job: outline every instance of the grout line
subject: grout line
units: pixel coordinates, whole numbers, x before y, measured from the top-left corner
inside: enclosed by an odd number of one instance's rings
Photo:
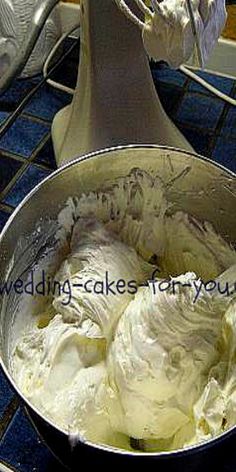
[[[184,97],[185,97],[187,92],[188,92],[190,84],[190,77],[189,79],[187,76],[186,81],[182,87],[181,85],[182,92],[178,101],[177,102],[176,106],[174,107],[174,111],[171,115],[170,117],[172,121],[175,121],[177,115],[179,110],[180,109],[183,102]]]
[[[8,427],[10,424],[19,406],[19,401],[17,397],[15,395],[6,408],[1,418],[0,429],[0,441],[3,439],[4,435],[7,431]]]
[[[231,91],[231,95],[234,99],[236,97],[236,80]]]
[[[12,152],[8,152],[7,150],[0,149],[0,158],[3,157],[4,157],[8,159],[12,159],[19,162],[24,163],[26,162],[27,158],[20,155],[16,154]]]
[[[187,131],[192,131],[193,133],[197,133],[196,132],[202,136],[202,137],[206,137],[210,139],[214,136],[214,130],[208,130],[204,132],[202,129],[203,128],[198,128],[187,124],[176,120],[176,121],[173,120],[175,125],[180,129],[181,129],[181,133],[183,129]]]
[[[179,119],[173,120],[176,126],[180,126],[190,130],[195,131],[202,134],[203,135],[214,135],[215,133],[215,129],[211,129],[207,128],[208,129],[204,129],[201,127],[195,126],[192,124],[187,123],[189,122],[178,120]],[[230,140],[235,140],[236,138],[231,137]],[[219,133],[216,134],[219,135]]]
[[[216,143],[217,138],[221,135],[222,126],[227,113],[230,106],[228,103],[224,102],[224,106],[216,124],[215,128],[210,130],[206,130],[205,134],[212,135],[209,145],[209,155],[212,155],[213,150]],[[185,92],[183,95],[182,99],[185,97],[186,93],[190,93],[196,96],[201,97],[205,96],[205,97],[222,101],[222,100],[210,93],[206,93],[197,91],[190,91],[189,88],[192,82],[192,80],[188,77],[188,81],[184,88]],[[202,127],[193,126],[188,124],[188,122],[180,121],[176,119],[175,123],[177,127],[178,126],[183,126],[188,129],[199,132],[203,132]],[[236,92],[236,80],[232,85],[232,87],[230,92],[230,96],[233,96],[234,88]],[[231,136],[230,138],[231,142],[236,140],[236,136]],[[182,102],[181,102],[178,109],[180,108]],[[170,117],[175,121],[174,120],[174,116]]]
[[[165,88],[162,89],[162,94],[159,93],[157,89],[156,93],[157,91],[157,96],[165,112],[169,118],[173,121],[175,116],[176,115],[180,105],[180,103],[182,103],[183,96],[183,92],[182,92],[179,90],[178,89],[179,94],[177,98],[176,96],[176,103],[172,103],[171,106],[171,110],[166,111],[168,110],[165,108],[165,104],[162,100],[163,95],[164,97]]]
[[[38,154],[43,148],[50,139],[51,135],[51,132],[49,132],[42,140],[37,146],[28,160],[29,163],[32,164],[37,167],[44,170],[50,170],[52,171],[55,170],[39,162],[35,162],[34,158],[35,159],[36,159]]]
[[[37,157],[39,152],[40,152],[50,139],[51,137],[51,133],[50,131],[39,144],[34,151],[31,156],[29,162],[32,163],[39,168],[45,170],[53,172],[55,169],[51,167],[45,163],[37,162],[35,160]]]
[[[178,84],[158,79],[160,78],[153,79],[154,81],[154,86],[156,81],[157,82],[159,83],[164,84],[168,87],[176,87],[177,89],[181,89],[186,93],[190,93],[199,96],[205,96],[208,98],[212,98],[217,100],[224,101],[209,91],[208,91],[203,87],[202,86],[200,90],[190,90],[190,85],[196,82],[192,80],[192,79],[188,77],[187,81],[184,85],[180,85]],[[234,97],[234,95],[236,91],[236,80],[230,79],[228,79],[232,81],[232,85],[229,94],[230,97]],[[197,82],[195,84],[200,86]]]
[[[6,203],[0,202],[0,210],[1,210],[5,212],[9,213],[9,217],[14,210],[14,208],[7,204]]]
[[[209,147],[210,156],[212,156],[214,149],[215,149],[218,137],[221,135],[222,128],[226,118],[226,116],[229,110],[230,106],[229,104],[225,103],[225,105],[220,116],[216,126],[214,135]],[[227,139],[226,136],[225,138]]]
[[[2,111],[6,111],[7,113],[11,113],[15,111],[15,110],[28,93],[33,89],[39,80],[32,83],[31,83],[29,87],[24,90],[25,89],[21,89],[19,90],[19,94],[16,98],[12,97],[4,96],[0,97],[0,106]],[[27,81],[25,82],[32,80],[29,78],[24,78],[26,79],[21,79]],[[12,86],[13,88],[15,84],[13,82]],[[8,90],[5,92],[7,95]]]
[[[190,84],[190,80],[188,77],[185,83],[182,87],[182,92],[178,101],[177,102],[176,106],[175,106],[173,114],[172,113],[171,118],[173,121],[177,114],[183,102],[184,97],[185,97],[187,92],[188,92]]]
[[[20,116],[30,121],[34,122],[38,124],[41,124],[46,125],[50,127],[51,123],[52,123],[51,119],[47,119],[40,117],[34,115],[25,111],[23,112],[22,112]]]
[[[1,193],[1,201],[13,187],[16,183],[18,179],[20,179],[31,163],[32,163],[42,169],[47,170],[52,170],[47,167],[43,166],[43,164],[33,162],[36,156],[41,144],[42,144],[43,147],[43,142],[44,140],[44,144],[47,140],[45,136],[45,142],[43,137],[42,141],[36,146],[36,147],[29,158],[25,158],[23,162],[23,157],[19,156],[16,156],[20,158],[18,160],[22,162],[22,165],[20,169],[19,169],[11,180]],[[29,115],[22,110],[22,111],[12,124],[12,126],[13,126],[17,119],[23,117],[28,120],[42,124],[42,123],[50,129],[51,121],[52,120],[44,120],[38,117],[32,116],[34,115]],[[25,96],[23,99],[26,97],[29,92],[26,92]],[[47,136],[48,139],[50,135],[50,130]],[[1,150],[0,148],[0,152],[1,154]]]
[[[49,138],[50,137],[50,133],[46,133],[48,134],[43,138],[42,139],[31,155],[28,159],[26,157],[22,162],[22,166],[18,170],[6,187],[5,187],[1,193],[1,202],[4,198],[13,187],[16,183],[21,177],[32,163],[37,166],[38,164],[33,162],[34,159],[37,155],[38,150],[41,145],[43,146]],[[40,164],[39,167],[41,168]]]
[[[16,181],[20,179],[20,178],[24,173],[29,166],[28,159],[20,168],[16,173],[8,184],[3,190],[1,193],[1,202],[7,194],[12,188],[15,185]]]
[[[52,172],[56,170],[56,168],[51,168],[53,167],[48,166],[45,164],[38,162],[33,162],[33,165],[38,168],[42,170],[50,171]]]
[[[35,158],[36,158],[39,151],[41,151],[44,146],[50,138],[51,134],[51,132],[48,132],[41,140],[37,145],[33,151],[31,155],[28,159],[28,162],[31,163],[32,163]]]
[[[236,140],[236,135],[234,136],[230,136],[230,138],[221,133],[222,128],[219,130],[210,129],[204,130],[200,127],[199,128],[196,126],[190,125],[186,122],[181,121],[177,120],[173,120],[176,126],[179,127],[185,128],[202,134],[203,135],[207,135],[211,137],[212,138],[216,137],[217,138],[222,138],[226,140],[234,143]]]

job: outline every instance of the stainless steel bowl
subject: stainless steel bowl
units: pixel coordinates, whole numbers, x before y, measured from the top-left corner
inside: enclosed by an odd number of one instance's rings
[[[175,203],[175,208],[190,213],[199,219],[211,222],[219,233],[232,244],[236,245],[236,227],[235,223],[236,203],[236,179],[233,173],[205,158],[176,149],[156,146],[128,146],[109,149],[90,154],[74,161],[54,172],[33,190],[23,201],[10,218],[0,237],[0,282],[6,279],[10,261],[20,235],[26,238],[32,235],[40,218],[56,219],[59,211],[63,207],[69,196],[79,196],[84,193],[101,189],[120,177],[125,176],[134,168],[139,168],[153,175],[158,175],[166,182],[170,182],[168,198]],[[173,470],[197,470],[200,460],[208,461],[212,454],[220,451],[220,446],[225,448],[236,431],[236,427],[218,437],[203,444],[176,451],[150,454],[138,452],[126,452],[106,446],[101,446],[88,443],[84,444],[80,443],[72,450],[69,444],[67,434],[44,417],[19,391],[9,371],[9,343],[12,326],[12,312],[10,302],[6,305],[0,300],[0,350],[2,367],[12,386],[22,400],[36,427],[51,448],[63,462],[72,468],[78,468],[78,461],[82,458],[88,461],[99,461],[116,465],[120,462],[135,461],[147,463],[160,462],[165,468],[168,461],[168,471],[173,465]]]

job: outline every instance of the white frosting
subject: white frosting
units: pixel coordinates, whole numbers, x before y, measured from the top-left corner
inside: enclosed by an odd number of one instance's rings
[[[177,68],[182,64],[188,61],[194,50],[196,42],[196,38],[194,37],[192,24],[186,0],[164,0],[159,3],[159,11],[154,14],[153,18],[147,21],[143,30],[143,38],[144,46],[149,56],[156,60],[161,60],[166,61],[172,67]],[[213,49],[216,44],[225,24],[227,15],[225,7],[225,0],[191,0],[193,14],[196,30],[199,40],[201,55],[201,66],[203,67],[207,61]]]
[[[213,367],[209,373],[209,380],[204,389],[198,401],[194,407],[194,416],[196,424],[196,440],[198,441],[215,436],[225,430],[235,425],[236,421],[236,371],[235,364],[236,342],[236,304],[234,300],[229,306],[222,319],[220,336],[219,341],[219,345],[221,354],[219,360]],[[236,277],[235,271],[234,282]]]
[[[60,269],[55,271],[55,279],[63,283],[68,279],[71,284],[71,303],[64,304],[63,294],[48,298],[43,311],[31,317],[31,321],[20,331],[13,347],[12,370],[20,389],[40,410],[56,424],[72,435],[73,443],[76,434],[97,443],[103,443],[127,449],[135,444],[146,451],[168,450],[182,447],[214,436],[236,423],[236,373],[234,365],[236,342],[236,307],[233,293],[229,296],[221,295],[217,289],[205,290],[203,283],[213,279],[224,288],[227,282],[232,290],[236,277],[236,252],[215,231],[210,223],[202,223],[182,212],[174,212],[160,180],[136,170],[127,177],[116,182],[115,186],[101,192],[84,195],[77,201],[70,199],[66,207],[59,215],[59,229],[57,235],[61,242],[56,244],[54,258],[51,250],[46,250],[36,268],[46,265],[49,256],[51,269],[57,267],[56,261],[59,250]],[[110,280],[124,280],[126,290],[121,294],[87,293],[84,284],[90,279],[90,288],[104,280],[107,271]],[[20,305],[29,319],[31,306],[24,295]],[[129,281],[137,281],[137,293],[127,291]],[[153,271],[158,268],[155,284],[151,279]],[[73,283],[81,283],[84,287],[73,287]],[[156,265],[150,265],[150,256]],[[148,281],[148,286],[138,286]]]
[[[111,337],[113,327],[132,298],[132,286],[129,290],[129,282],[133,280],[138,284],[144,281],[152,271],[152,267],[139,258],[135,250],[119,241],[119,240],[96,221],[80,218],[74,227],[70,244],[70,256],[65,260],[55,278],[61,282],[68,279],[72,286],[71,302],[65,307],[63,294],[55,298],[53,304],[56,311],[62,314],[64,321],[75,322],[83,329],[84,324],[88,325],[89,321],[93,322],[93,336]],[[77,284],[82,285],[87,284],[86,288],[74,286]],[[119,285],[117,290],[117,282]]]
[[[211,298],[203,297],[194,304],[195,292],[192,283],[197,278],[191,273],[175,278],[171,282],[181,282],[182,286],[176,285],[175,294],[171,291],[154,293],[150,287],[140,289],[135,298],[128,306],[118,324],[114,340],[110,348],[108,356],[108,367],[109,383],[115,390],[120,403],[120,411],[115,402],[111,417],[114,428],[127,434],[142,439],[173,439],[176,433],[183,427],[189,428],[193,422],[192,415],[192,409],[202,392],[207,381],[209,369],[219,360],[218,340],[221,327],[221,317],[228,304],[228,299],[224,300],[225,306],[212,302]],[[184,283],[189,283],[190,287],[184,287]]]

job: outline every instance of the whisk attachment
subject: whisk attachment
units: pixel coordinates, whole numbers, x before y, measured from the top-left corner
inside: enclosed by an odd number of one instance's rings
[[[187,7],[189,14],[191,25],[192,31],[195,41],[196,49],[197,53],[198,65],[202,67],[203,61],[201,47],[200,48],[199,34],[195,20],[194,12],[192,6],[191,0],[186,0]]]
[[[138,18],[138,16],[133,13],[131,9],[127,5],[125,0],[115,0],[115,2],[119,8],[127,18],[135,24],[142,30],[145,28],[145,22],[144,22]],[[144,5],[146,9],[146,4],[145,6],[142,0],[137,0],[136,1],[136,3],[140,5],[138,5],[141,10],[140,6],[142,4]]]
[[[134,0],[134,2],[144,16],[143,20],[136,15],[127,4],[127,0],[115,0],[116,4],[129,20],[136,24],[142,31],[143,43],[148,55],[155,60],[161,60],[166,61],[172,68],[177,68],[188,61],[194,52],[196,53],[198,66],[203,67],[217,42],[226,21],[227,15],[225,5],[225,0],[150,0],[151,8],[148,7],[143,0]]]

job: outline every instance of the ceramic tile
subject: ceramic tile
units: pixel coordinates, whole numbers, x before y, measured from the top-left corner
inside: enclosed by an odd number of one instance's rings
[[[0,460],[2,459],[9,463],[19,472],[48,472],[54,470],[57,472],[65,472],[65,469],[60,466],[59,462],[55,459],[50,451],[46,448],[44,444],[39,438],[29,420],[24,413],[23,409],[19,408],[8,428],[7,433],[4,435],[0,444]]]
[[[180,102],[182,98],[182,94],[183,94],[182,90],[171,84],[165,84],[161,82],[156,82],[156,89],[158,93],[159,97],[164,108],[167,113],[171,118],[175,113],[175,111]]]
[[[55,115],[59,110],[67,105],[71,102],[72,98],[71,96],[53,88],[47,84],[37,92],[29,104],[25,107],[25,112],[29,115],[35,116],[48,121],[52,121],[52,120]]]
[[[45,136],[49,133],[50,129],[47,124],[40,123],[36,123],[26,118],[20,117],[16,121],[1,140],[0,143],[0,149],[13,153],[22,157],[29,158]]]
[[[216,142],[216,145],[212,154],[212,158],[217,162],[223,165],[236,173],[236,141],[231,141],[227,139],[219,137]]]
[[[14,185],[4,199],[4,203],[6,203],[14,207],[18,205],[21,201],[38,183],[50,174],[50,171],[46,169],[42,169],[37,167],[33,165],[30,165],[19,179]]]
[[[78,72],[79,61],[74,62],[68,61],[64,64],[53,74],[52,79],[59,83],[60,83],[67,86],[71,88],[75,88],[77,80]]]
[[[11,111],[15,110],[17,106],[22,100],[32,89],[39,81],[41,77],[42,76],[39,76],[34,78],[28,79],[20,79],[14,80],[14,81],[9,89],[1,96],[0,97],[0,110]]]
[[[16,160],[0,154],[0,192],[2,192],[12,179],[20,168],[21,168],[22,164],[22,163]]]
[[[198,94],[194,93],[186,93],[179,109],[176,117],[179,123],[183,124],[186,123],[190,126],[209,131],[213,131],[216,127],[224,108],[224,103],[220,100]]]
[[[181,72],[177,70],[172,69],[164,63],[151,63],[151,69],[153,77],[154,80],[172,84],[183,87],[185,84],[187,80],[186,76]]]
[[[236,107],[229,106],[228,111],[225,118],[224,122],[221,129],[221,134],[224,136],[228,138],[232,137],[236,139]]]
[[[0,393],[1,391],[0,398],[0,421],[1,423],[1,418],[7,407],[14,396],[14,395],[13,391],[8,382],[4,373],[3,372],[1,366],[0,369]]]
[[[37,154],[35,159],[33,161],[41,164],[54,170],[57,168],[55,159],[53,145],[52,140],[53,139],[49,138],[44,145]]]
[[[196,152],[201,155],[208,157],[211,153],[211,144],[214,137],[214,135],[212,134],[206,134],[202,131],[199,131],[195,129],[187,128],[189,127],[180,126],[179,129],[190,143]]]
[[[205,80],[216,88],[223,92],[224,93],[229,95],[231,93],[234,84],[232,80],[228,78],[218,76],[202,71],[198,72],[197,71],[197,75]],[[207,91],[206,89],[196,82],[191,80],[189,88],[189,91],[193,92],[197,92],[212,96],[211,92]]]

